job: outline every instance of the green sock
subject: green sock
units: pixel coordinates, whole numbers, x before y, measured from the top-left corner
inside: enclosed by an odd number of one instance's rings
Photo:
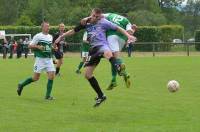
[[[80,62],[79,67],[78,65],[78,69],[79,71],[82,67],[84,63],[85,62]]]
[[[112,80],[112,82],[116,82],[117,71],[114,66],[113,67],[111,63],[112,78],[111,82]]]
[[[116,59],[117,63],[118,64],[122,64],[123,63],[122,59],[118,58]]]
[[[32,77],[30,77],[25,80],[19,83],[23,86],[21,87],[23,87],[33,82],[33,81]]]
[[[53,80],[49,80],[48,78],[47,88],[46,95],[46,97],[49,97],[51,94],[53,84]]]

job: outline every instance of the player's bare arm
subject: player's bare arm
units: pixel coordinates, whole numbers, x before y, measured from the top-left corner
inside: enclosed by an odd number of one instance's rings
[[[123,34],[128,38],[128,42],[135,42],[136,41],[136,37],[135,37],[131,35],[125,30],[122,28],[118,26],[117,29],[117,31],[122,33]]]
[[[35,49],[44,50],[44,47],[40,45],[29,45],[28,48],[31,49]]]
[[[55,40],[55,43],[58,43],[65,37],[74,35],[76,32],[75,33],[74,29],[72,29],[66,32]]]
[[[84,26],[86,25],[79,24],[81,25],[76,26],[75,28],[70,30],[66,32],[55,40],[55,43],[59,43],[64,37],[72,36],[73,35],[77,32],[78,32],[86,27]]]

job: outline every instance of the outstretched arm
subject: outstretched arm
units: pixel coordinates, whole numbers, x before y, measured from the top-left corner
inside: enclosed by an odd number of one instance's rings
[[[123,34],[128,38],[128,42],[135,42],[136,41],[136,37],[135,37],[131,35],[125,30],[122,28],[118,26],[117,27],[117,31]]]
[[[75,33],[74,29],[72,29],[66,32],[55,40],[55,43],[58,43],[65,37],[74,35]]]
[[[77,32],[78,32],[86,27],[84,26],[80,24],[81,25],[76,26],[75,28],[70,30],[66,32],[55,40],[55,43],[59,43],[64,37],[72,36],[73,35]]]

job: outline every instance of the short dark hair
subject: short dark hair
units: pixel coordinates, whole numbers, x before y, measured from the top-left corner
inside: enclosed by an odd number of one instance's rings
[[[65,25],[62,21],[59,25],[60,28],[60,25]]]
[[[41,24],[41,26],[42,28],[45,23],[49,24],[49,22],[48,21],[43,21]]]
[[[98,14],[102,14],[102,10],[99,8],[94,8],[92,11]]]

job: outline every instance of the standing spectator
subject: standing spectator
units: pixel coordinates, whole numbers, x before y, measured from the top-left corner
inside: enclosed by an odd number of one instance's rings
[[[23,49],[25,56],[26,59],[28,57],[29,49],[28,47],[29,43],[29,39],[27,38],[26,37],[23,43]]]
[[[12,59],[13,58],[14,46],[14,40],[11,40],[9,44],[9,50],[10,54],[9,59]]]
[[[20,39],[17,45],[17,58],[20,58],[22,54],[23,45],[23,41],[24,40]]]
[[[127,48],[128,56],[128,57],[132,57],[131,56],[133,49],[133,43],[131,42],[132,43],[127,43],[126,48]],[[132,28],[132,32],[129,34],[133,35],[137,29],[137,27],[134,23],[131,27]]]
[[[14,39],[13,44],[13,54],[16,53],[17,47],[17,43]]]
[[[8,43],[5,37],[3,40],[2,50],[3,52],[3,59],[6,59],[8,50]]]
[[[133,48],[133,43],[131,43],[127,44],[126,48],[127,46],[128,57],[131,57],[131,55]]]

